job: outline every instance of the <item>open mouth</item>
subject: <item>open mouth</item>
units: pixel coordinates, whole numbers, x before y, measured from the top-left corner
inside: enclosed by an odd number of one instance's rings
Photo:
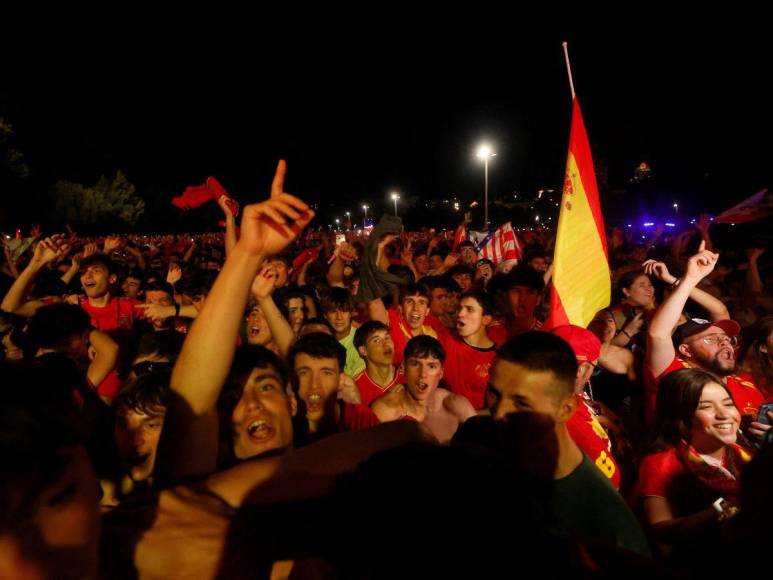
[[[272,438],[275,434],[275,430],[266,420],[260,419],[251,422],[247,428],[247,433],[250,438],[251,439],[258,442],[263,442]]]
[[[323,399],[321,395],[317,393],[315,393],[308,396],[306,400],[306,405],[308,410],[316,412],[321,410],[323,406]]]
[[[127,457],[127,462],[130,466],[135,467],[144,464],[150,457],[150,453],[145,453],[143,454],[133,454]]]

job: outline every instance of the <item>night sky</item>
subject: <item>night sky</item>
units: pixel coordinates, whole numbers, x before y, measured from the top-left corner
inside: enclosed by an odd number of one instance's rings
[[[476,145],[485,138],[499,154],[490,165],[490,195],[505,198],[514,192],[532,195],[538,189],[561,187],[572,108],[560,41],[569,40],[575,81],[597,165],[604,205],[626,206],[627,181],[641,160],[651,164],[658,201],[674,198],[686,209],[720,211],[771,184],[773,115],[768,84],[771,52],[762,36],[752,32],[736,37],[700,26],[660,28],[653,25],[594,28],[505,25],[503,12],[483,19],[441,28],[438,22],[396,26],[360,25],[344,31],[320,27],[308,34],[291,27],[283,38],[257,40],[265,28],[222,30],[217,37],[197,32],[193,42],[185,30],[128,31],[62,39],[40,58],[29,39],[17,41],[14,52],[3,51],[5,74],[0,77],[0,113],[15,129],[13,144],[23,152],[32,172],[27,182],[6,184],[0,203],[8,221],[30,219],[29,207],[41,201],[53,182],[62,179],[91,183],[120,169],[154,207],[213,174],[243,202],[267,190],[277,158],[288,159],[288,190],[321,206],[325,219],[367,202],[378,213],[393,208],[386,194],[394,188],[413,201],[457,196],[468,201],[483,194],[483,167],[474,157]],[[13,200],[13,193],[24,192],[24,204]],[[484,40],[479,32],[484,24],[491,27]]]

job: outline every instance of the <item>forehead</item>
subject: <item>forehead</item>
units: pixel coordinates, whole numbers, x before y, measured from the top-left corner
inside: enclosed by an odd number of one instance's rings
[[[287,269],[287,264],[283,261],[285,260],[277,259],[272,259],[269,263],[272,267],[277,268],[279,267]]]
[[[337,358],[319,357],[313,357],[306,353],[300,353],[295,356],[294,365],[294,369],[297,370],[304,368],[317,369],[333,369],[338,371],[339,367],[339,362]]]
[[[108,271],[107,267],[103,264],[99,263],[96,263],[83,267],[80,272],[82,276],[88,272],[91,273],[95,273],[102,272],[107,273]]]
[[[440,365],[441,361],[433,355],[427,356],[415,356],[409,357],[405,360],[408,364],[417,365],[428,365],[432,364],[436,365]]]
[[[298,308],[303,307],[304,303],[304,302],[303,298],[299,297],[291,297],[288,301],[288,306]]]
[[[538,294],[537,290],[526,286],[520,285],[516,285],[509,288],[509,292],[521,294],[526,293],[534,294]]]
[[[720,384],[713,382],[709,382],[704,387],[701,394],[700,401],[706,401],[715,400],[723,401],[727,399],[732,399],[729,393]]]
[[[380,329],[373,332],[368,336],[367,341],[368,342],[376,340],[380,340],[384,338],[389,336],[389,331],[382,329]]]
[[[529,369],[519,364],[506,361],[496,358],[490,370],[490,383],[504,395],[525,397],[532,400],[552,395],[557,377],[550,371],[537,371]]]
[[[698,333],[691,335],[687,340],[693,340],[707,336],[719,334],[724,335],[728,334],[721,328],[713,325]]]
[[[139,421],[159,418],[165,416],[167,408],[156,404],[156,406],[148,407],[143,411],[131,407],[121,406],[116,410],[116,415],[127,420],[135,420]]]
[[[428,301],[427,297],[424,296],[420,294],[414,294],[412,295],[408,295],[403,298],[403,302],[418,302],[422,301],[426,302]]]
[[[475,298],[471,297],[465,297],[467,298],[463,298],[460,302],[460,305],[463,306],[473,308],[480,308],[480,306],[478,302]]]

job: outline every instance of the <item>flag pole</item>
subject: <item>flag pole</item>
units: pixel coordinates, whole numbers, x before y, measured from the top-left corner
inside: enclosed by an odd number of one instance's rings
[[[570,62],[568,52],[568,43],[563,41],[562,45],[564,52],[567,70],[571,92],[573,101],[575,98],[575,92]]]

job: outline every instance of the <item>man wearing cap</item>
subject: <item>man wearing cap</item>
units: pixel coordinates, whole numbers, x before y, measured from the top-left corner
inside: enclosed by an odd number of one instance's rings
[[[695,367],[715,375],[728,388],[741,415],[756,418],[759,406],[764,402],[764,398],[754,384],[735,375],[736,366],[735,349],[738,343],[739,323],[729,319],[727,309],[715,320],[692,319],[678,327],[672,336],[672,332],[678,321],[688,297],[697,284],[714,269],[719,255],[705,249],[705,243],[701,243],[698,253],[689,259],[684,277],[674,283],[675,289],[664,302],[651,321],[648,332],[644,374],[647,418],[650,422],[654,417],[659,382],[668,373],[685,367]],[[760,438],[769,427],[752,421],[749,430]]]
[[[575,354],[578,366],[574,389],[575,396],[577,400],[577,410],[569,419],[566,424],[569,433],[574,441],[615,488],[619,490],[620,480],[620,472],[612,453],[611,442],[606,431],[597,418],[599,413],[593,408],[593,402],[584,390],[596,366],[600,355],[601,344],[597,337],[590,331],[576,325],[562,325],[552,329],[551,333],[566,341],[571,347]]]

